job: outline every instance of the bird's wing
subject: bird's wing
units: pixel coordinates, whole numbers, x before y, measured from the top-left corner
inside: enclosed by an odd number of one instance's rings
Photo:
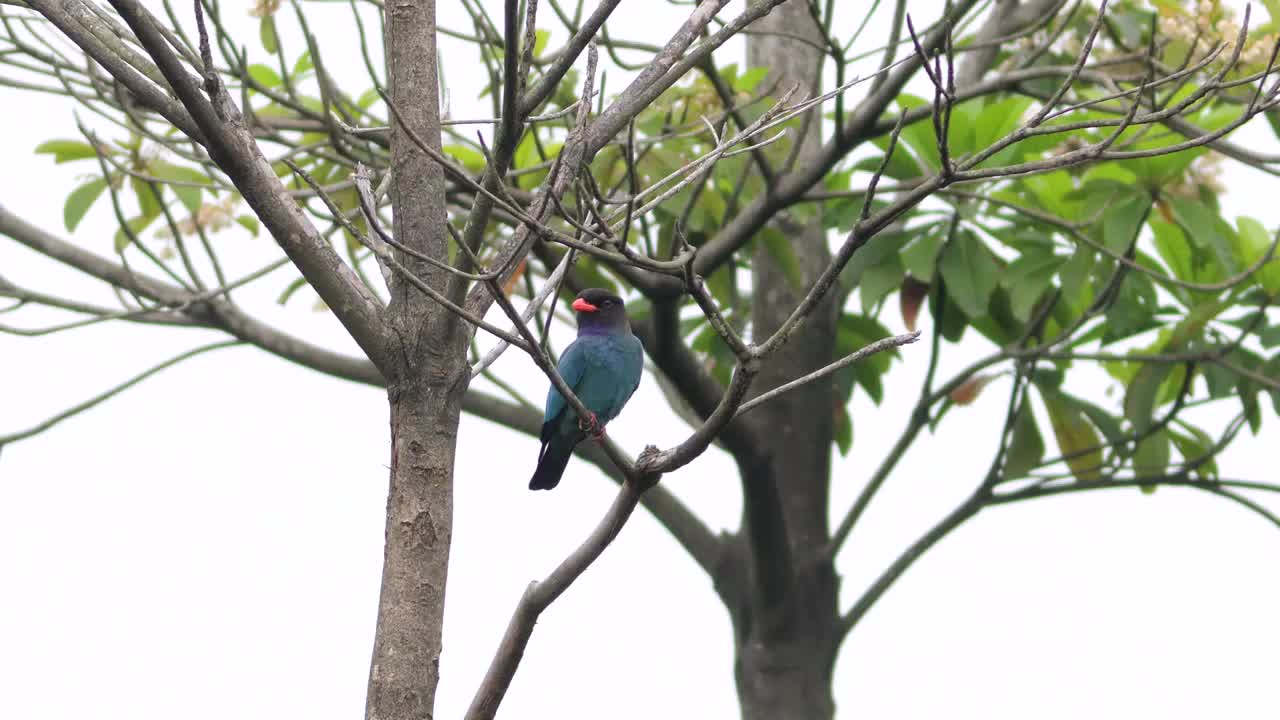
[[[557,370],[568,386],[576,392],[586,372],[588,361],[584,345],[576,339],[564,351],[558,360]],[[545,405],[544,418],[544,424],[542,432],[544,443],[552,423],[565,409],[567,402],[553,384],[549,389]]]
[[[587,408],[594,412],[601,423],[607,423],[619,414],[637,387],[643,362],[637,340],[634,344],[623,336],[593,337],[587,353],[591,368],[584,375],[581,383],[575,387],[575,392]]]
[[[629,401],[634,392],[638,389],[643,371],[643,366],[644,352],[642,342],[634,335],[629,335],[629,370],[631,374],[631,385],[623,404]]]

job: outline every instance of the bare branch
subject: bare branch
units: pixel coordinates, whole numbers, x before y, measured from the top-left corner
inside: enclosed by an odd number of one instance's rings
[[[899,555],[864,592],[841,620],[842,634],[847,635],[895,581],[934,545],[978,512],[984,503],[985,497],[979,490],[945,516]]]
[[[574,129],[567,138],[555,164],[534,200],[532,218],[535,224],[542,224],[556,201],[564,194],[584,163],[590,159],[585,155],[584,136],[590,107],[584,101],[580,106]],[[534,226],[526,224],[519,227],[514,235],[499,252],[497,264],[504,269],[500,279],[503,283],[512,273],[520,260],[526,257],[529,247],[535,239]],[[493,300],[493,295],[480,288],[473,288],[467,299],[466,308],[478,314],[483,314]],[[592,93],[596,68],[597,55],[594,45],[589,48],[587,72],[584,83],[582,97],[589,97]]]
[[[520,100],[520,115],[528,115],[552,94],[569,69],[592,40],[596,33],[618,5],[621,0],[603,0],[573,36],[551,66],[545,69],[544,73],[537,83],[526,91]],[[585,102],[587,95],[581,101]]]
[[[737,415],[741,415],[770,400],[803,385],[834,373],[877,353],[916,342],[919,338],[920,330],[908,333],[884,338],[867,345],[839,360],[809,374],[764,393],[741,405],[737,411]]]
[[[313,178],[291,161],[286,161],[294,172],[310,185],[320,199],[327,204],[334,217],[344,224],[348,231],[370,250],[376,257],[398,277],[402,277],[414,287],[452,313],[476,327],[486,330],[508,343],[529,351],[529,346],[519,338],[502,330],[454,303],[398,260],[390,250],[389,246],[405,251],[417,258],[420,254],[398,243],[379,226],[376,212],[366,214],[366,220],[376,236],[380,238],[381,244],[373,242],[370,237],[355,228]],[[364,179],[367,191],[367,177]]]
[[[493,718],[518,667],[539,615],[575,581],[615,538],[634,510],[644,489],[629,480],[624,482],[611,506],[588,538],[543,581],[530,583],[517,605],[498,649],[466,715],[466,720],[488,720]]]
[[[107,46],[102,39],[114,36],[110,29],[104,27],[102,33],[90,30],[102,25],[101,21],[84,13],[85,6],[80,3],[64,3],[53,0],[33,0],[29,5],[56,26],[61,32],[133,93],[143,105],[157,112],[189,136],[203,144],[203,133],[186,109],[135,67],[124,60],[117,52],[125,48],[122,42],[114,48]]]
[[[224,295],[230,291],[248,284],[288,264],[287,258],[282,258],[227,285],[193,294],[177,304],[163,302],[154,307],[135,310],[114,311],[65,300],[11,286],[6,287],[0,282],[0,294],[74,311],[91,313],[95,317],[35,330],[0,327],[2,331],[25,336],[40,336],[114,320],[124,320],[143,323],[183,326],[212,327],[209,323],[183,314],[196,305]]]
[[[245,126],[239,111],[231,100],[213,68],[204,27],[200,23],[201,49],[206,67],[205,86],[212,94],[211,101],[203,95],[199,85],[176,55],[153,17],[135,0],[112,0],[112,4],[138,37],[204,135],[210,152],[291,259],[369,357],[377,364],[383,360],[384,330],[380,303],[305,218],[293,200],[287,194]],[[196,2],[197,19],[201,14],[200,4]]]
[[[218,297],[206,301],[190,304],[185,313],[199,322],[217,327],[238,338],[289,360],[330,375],[363,383],[382,386],[384,380],[378,369],[366,360],[337,353],[282,332],[246,314]],[[190,293],[149,276],[133,272],[120,265],[45,232],[28,223],[0,205],[0,232],[44,256],[62,263],[88,275],[167,307],[183,307],[190,299]]]
[[[113,397],[129,389],[150,377],[185,360],[210,351],[243,344],[240,340],[233,340],[208,344],[180,354],[154,366],[113,387],[47,419],[27,429],[0,436],[0,451],[9,444],[35,436],[55,426],[65,420],[92,408]]]
[[[530,301],[520,316],[521,322],[528,323],[545,301],[556,289],[569,268],[573,256],[570,250],[547,278],[542,287]],[[502,340],[472,367],[472,378],[478,375],[490,366],[500,357],[510,344]],[[512,333],[517,330],[513,326]]]

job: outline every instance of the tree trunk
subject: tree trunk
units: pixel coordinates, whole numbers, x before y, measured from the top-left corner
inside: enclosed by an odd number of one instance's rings
[[[412,720],[431,717],[438,678],[442,623],[452,525],[452,479],[461,397],[467,383],[423,385],[393,385],[389,390],[392,442],[390,483],[385,534],[385,551],[377,630],[369,681],[366,716],[371,720]]]
[[[747,554],[749,604],[733,613],[737,640],[735,672],[743,719],[827,720],[835,715],[830,683],[839,639],[836,574],[825,549],[829,538],[828,493],[835,404],[831,378],[808,384],[762,407],[764,427],[771,428],[760,454],[766,461],[744,470],[745,511],[742,553]],[[819,217],[802,226],[784,215],[774,222],[791,242],[802,273],[798,286],[761,242],[754,260],[753,336],[761,341],[781,325],[831,258]],[[779,93],[798,82],[811,97],[821,86],[822,53],[796,36],[821,44],[821,36],[804,0],[789,0],[753,27],[767,34],[750,34],[747,42],[748,66],[770,68],[769,82],[779,81]],[[763,368],[755,386],[762,392],[828,364],[834,353],[837,310],[831,295],[815,310],[801,330]],[[792,153],[792,166],[803,166],[821,147],[820,114],[813,112],[802,127],[803,137]],[[763,524],[779,526],[769,531],[759,526]]]
[[[392,333],[387,352],[393,370],[388,378],[392,451],[382,584],[365,715],[370,720],[415,720],[432,717],[439,667],[444,604],[452,526],[453,471],[462,399],[470,379],[466,353],[471,328],[404,280],[393,280],[387,316]],[[401,118],[423,141],[440,149],[440,128],[434,0],[399,0],[386,6],[387,68],[391,93]],[[417,148],[398,123],[393,123],[391,171],[395,237],[418,252],[448,262],[443,169]],[[400,263],[444,294],[449,275],[425,262],[402,253]]]
[[[830,562],[813,562],[797,567],[787,594],[781,606],[761,616],[754,615],[745,607],[732,614],[735,631],[735,678],[743,720],[773,720],[780,718],[803,720],[829,720],[834,717],[831,681],[841,637],[837,607],[837,580]]]

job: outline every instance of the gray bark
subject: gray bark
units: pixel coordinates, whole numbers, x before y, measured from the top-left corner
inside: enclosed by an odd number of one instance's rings
[[[736,651],[735,674],[743,719],[786,718],[828,720],[836,713],[831,693],[832,672],[846,627],[839,615],[837,578],[829,548],[828,498],[835,401],[833,384],[830,379],[810,384],[762,407],[761,425],[770,429],[751,458],[736,452],[744,487],[744,528],[731,559],[717,576],[717,588],[728,606],[735,629]],[[820,91],[822,62],[822,37],[805,0],[789,0],[755,25],[747,43],[748,66],[770,68],[770,79],[784,89],[798,83],[811,95]],[[784,212],[771,220],[793,243],[803,276],[800,287],[793,286],[770,254],[758,243],[755,259],[753,319],[755,338],[766,337],[781,324],[831,258],[819,220],[806,227],[790,222]],[[837,323],[844,292],[831,292],[798,333],[763,369],[754,387],[761,393],[830,362],[834,354]],[[981,30],[981,37],[995,38],[1027,26],[1057,1],[1001,2]],[[788,183],[788,173],[803,174],[822,164],[822,142],[815,115],[789,167],[783,168],[779,183]],[[964,65],[958,83],[972,85],[985,71],[995,55],[977,54]]]
[[[757,454],[762,461],[743,462],[745,514],[739,552],[749,587],[731,610],[736,632],[735,676],[744,719],[771,718],[822,719],[834,716],[830,679],[839,638],[836,576],[831,561],[824,552],[830,533],[828,525],[828,490],[835,404],[831,379],[824,379],[796,390],[760,409],[768,415],[760,421],[770,430]],[[791,239],[800,266],[802,281],[797,287],[760,242],[754,260],[753,336],[763,339],[780,326],[831,258],[820,220],[803,227],[783,215],[774,222]],[[804,0],[789,0],[752,27],[761,33],[748,36],[748,65],[770,67],[770,81],[780,81],[782,89],[799,82],[807,95],[816,94],[821,84],[822,53],[796,36],[821,43],[820,33]],[[764,367],[755,386],[762,392],[817,369],[833,359],[837,310],[831,295],[820,305],[799,332]],[[791,167],[802,167],[821,152],[820,118],[815,112],[802,127],[803,135]]]
[[[439,670],[444,603],[452,526],[453,473],[459,417],[470,374],[465,360],[470,328],[407,282],[394,282],[387,317],[391,332],[388,353],[388,388],[392,449],[383,574],[366,708],[368,720],[407,720],[432,717]],[[440,136],[434,0],[403,0],[388,5],[387,56],[392,97],[403,120],[426,142],[439,149]],[[394,233],[400,242],[437,259],[447,261],[443,173],[396,125],[392,138]],[[403,255],[399,260],[442,294],[448,284],[445,272]]]

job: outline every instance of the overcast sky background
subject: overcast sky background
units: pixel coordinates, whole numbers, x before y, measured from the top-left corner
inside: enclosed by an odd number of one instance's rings
[[[361,717],[378,595],[389,445],[384,393],[306,371],[248,347],[198,357],[41,436],[5,448],[0,458],[0,718],[247,719],[293,717],[333,720]],[[847,640],[834,685],[839,717],[1275,717],[1280,665],[1280,531],[1237,506],[1198,492],[1163,488],[1152,496],[1119,489],[986,510],[930,552],[879,603]],[[707,578],[642,510],[603,557],[543,616],[502,709],[502,717],[733,717],[736,713],[730,624]],[[576,460],[554,494],[525,490],[538,451],[534,439],[464,416],[459,440],[454,537],[437,718],[461,717],[526,583],[543,576],[583,539],[609,504],[616,487],[586,463]],[[969,493],[990,462],[1009,386],[995,381],[972,407],[954,410],[935,436],[922,436],[881,493],[840,559],[845,607],[904,547]],[[0,334],[0,433],[24,428],[179,352],[218,338],[214,334],[120,324],[29,340]],[[61,237],[63,199],[92,163],[56,166],[31,150],[44,139],[77,136],[69,102],[5,89],[0,204]],[[906,421],[928,351],[921,345],[905,348],[880,409],[857,395],[854,452],[835,461],[832,517],[839,518]],[[741,506],[732,462],[714,450],[663,481],[716,529],[736,530]],[[311,311],[312,295],[280,308],[273,299],[295,275],[286,268],[241,293],[268,323],[355,353],[332,316]],[[0,273],[27,287],[112,304],[111,292],[2,238]],[[651,377],[609,432],[633,453],[649,443],[669,447],[689,432],[667,409]],[[309,7],[329,66],[358,93],[364,86],[348,8],[337,4]],[[1264,435],[1243,437],[1220,462],[1223,474],[1273,480],[1277,420],[1266,402]],[[1227,175],[1229,213],[1249,213],[1274,228],[1280,220],[1276,180],[1234,168]],[[454,117],[486,115],[474,51],[450,42],[444,56]],[[655,42],[672,32],[680,16],[655,2],[626,2],[611,27],[615,35]],[[216,237],[234,277],[280,256],[272,239],[233,231]],[[116,224],[102,200],[72,237],[84,247],[109,255]],[[547,383],[525,356],[512,351],[498,367],[536,401]],[[979,342],[943,354],[942,378],[987,350]],[[1276,137],[1257,123],[1237,138],[1258,148],[1276,148]],[[54,312],[23,313],[4,321],[39,326],[68,319]],[[254,22],[228,1],[224,10],[257,48]],[[443,2],[441,25],[466,29],[457,3]],[[913,15],[935,18],[942,3],[912,2]],[[301,44],[286,31],[286,48],[296,56]],[[1100,381],[1092,395],[1115,406]]]

